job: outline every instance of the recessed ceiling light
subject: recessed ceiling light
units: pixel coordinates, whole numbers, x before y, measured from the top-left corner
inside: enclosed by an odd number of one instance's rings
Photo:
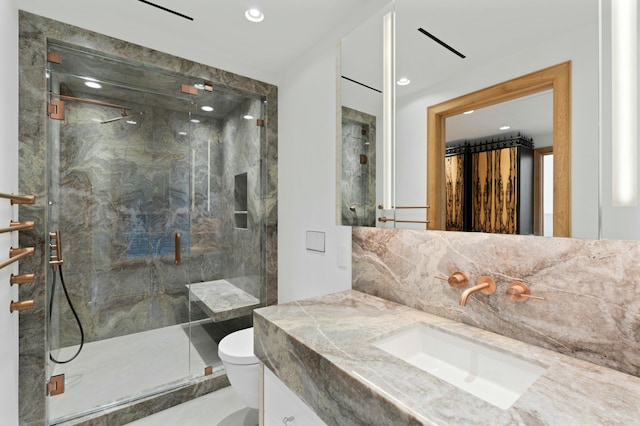
[[[177,134],[184,136],[187,135],[187,132],[182,131]]]
[[[196,119],[191,119],[190,121],[193,123],[200,123],[200,120]]]
[[[253,22],[262,22],[264,19],[264,14],[259,10],[255,8],[252,8],[245,11],[245,18],[250,21]]]
[[[510,129],[510,126],[503,126],[498,129],[502,130],[506,130]]]
[[[401,77],[397,82],[397,84],[401,86],[405,86],[409,84],[410,84],[411,81],[407,78],[405,77]]]
[[[244,117],[243,118],[247,120],[250,120],[254,118],[252,115],[244,115]]]
[[[202,106],[201,108],[203,111],[210,112],[214,110],[214,108],[210,106],[204,105],[206,106]]]
[[[98,89],[100,89],[102,86],[98,83],[94,81],[87,81],[86,80],[85,85],[91,88]]]
[[[470,110],[465,112],[462,114],[466,115],[474,113],[474,110]]]
[[[127,120],[126,123],[131,124],[137,124],[137,122],[133,120]]]

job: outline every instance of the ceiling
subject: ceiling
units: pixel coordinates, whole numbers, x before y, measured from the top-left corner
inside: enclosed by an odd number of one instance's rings
[[[18,7],[27,11],[192,60],[278,85],[286,78],[289,67],[324,39],[339,39],[388,4],[388,0],[232,0],[152,0],[156,4],[193,18],[191,21],[136,0],[62,0],[56,3],[49,0],[18,0]],[[488,58],[497,57],[518,48],[518,44],[551,39],[555,34],[597,19],[597,0],[398,0],[396,4],[397,58],[397,75],[411,78],[411,85],[397,88],[399,99],[435,85],[454,74],[463,74]],[[343,54],[343,64],[354,69],[348,75],[376,88],[381,88],[381,35],[379,17],[360,27],[370,26],[364,39],[353,43],[352,54]],[[421,26],[467,56],[461,59],[416,31]],[[243,13],[247,7],[258,7],[265,13],[265,20],[258,24],[247,21]],[[506,121],[494,111],[485,113],[484,125],[495,127],[486,117],[495,117],[496,123]],[[534,105],[521,105],[520,110],[529,111],[543,103],[539,98]],[[461,131],[448,140],[469,137]],[[464,119],[480,120],[482,113]],[[358,58],[353,65],[345,56]],[[511,110],[511,119],[522,114]],[[543,116],[542,111],[528,116]]]
[[[553,92],[549,90],[477,110],[469,114],[462,114],[446,119],[446,141],[450,142],[479,138],[501,134],[510,134],[521,132],[526,136],[534,138],[535,148],[551,145],[553,129]],[[500,129],[504,126],[508,126],[508,129]]]
[[[185,58],[277,85],[284,71],[322,39],[334,35],[337,42],[342,34],[363,16],[367,15],[383,6],[388,0],[183,0],[151,0],[156,4],[193,18],[191,21],[136,0],[59,0],[17,0],[18,7],[23,10]],[[252,23],[245,19],[244,12],[249,7],[259,7],[266,16],[262,23]]]
[[[412,83],[406,86],[396,86],[396,95],[399,102],[422,98],[431,91],[440,93],[438,87],[443,82],[467,78],[472,72],[486,75],[485,80],[490,81],[493,64],[517,52],[523,46],[537,46],[541,57],[545,54],[545,48],[557,35],[574,31],[587,25],[598,24],[598,0],[396,0],[396,77],[408,77]],[[512,131],[522,131],[531,136],[548,135],[552,134],[552,94],[548,92],[481,109],[470,115],[453,117],[447,120],[447,141],[454,141],[501,134],[500,126],[509,125]],[[382,89],[382,55],[380,47],[382,38],[381,16],[375,16],[345,38],[342,54],[342,74],[377,89]],[[463,59],[417,30],[424,29],[466,57]],[[351,91],[359,90],[359,98],[363,97],[363,89],[353,89],[345,86],[354,85],[343,80],[343,94],[351,95]],[[592,42],[597,47],[597,37]]]

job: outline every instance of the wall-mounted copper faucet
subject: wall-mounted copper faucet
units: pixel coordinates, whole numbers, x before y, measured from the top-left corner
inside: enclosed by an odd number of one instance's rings
[[[528,286],[521,282],[512,282],[508,287],[506,291],[507,298],[513,301],[519,302],[523,302],[529,299],[544,300],[546,299],[544,297],[536,296],[531,296]]]
[[[475,293],[480,292],[488,295],[493,294],[496,290],[496,286],[495,281],[491,278],[487,276],[482,276],[477,280],[477,285],[466,290],[465,290],[461,296],[459,303],[462,306],[466,306],[466,303],[469,296]]]
[[[468,278],[466,274],[462,272],[454,272],[448,277],[436,275],[435,278],[440,280],[447,281],[450,286],[454,288],[460,288],[465,287],[468,283]]]

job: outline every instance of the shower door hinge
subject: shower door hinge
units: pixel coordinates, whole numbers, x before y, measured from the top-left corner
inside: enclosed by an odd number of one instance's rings
[[[61,375],[52,376],[47,384],[47,392],[49,396],[53,396],[58,395],[64,393],[65,387],[64,382],[64,378],[65,378],[64,374],[59,374]]]
[[[262,127],[264,127],[265,124],[263,119],[257,119],[257,126]]]
[[[198,95],[198,89],[193,86],[186,84],[182,84],[181,87],[181,92],[186,94],[197,95]]]
[[[60,100],[54,100],[49,101],[48,108],[48,113],[50,118],[58,120],[64,120],[65,113],[64,110],[64,102]]]
[[[58,64],[61,64],[61,57],[60,53],[56,52],[48,52],[47,55],[47,61],[50,62]]]

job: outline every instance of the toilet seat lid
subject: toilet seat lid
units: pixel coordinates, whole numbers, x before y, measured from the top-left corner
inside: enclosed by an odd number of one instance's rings
[[[232,333],[224,337],[220,342],[218,346],[218,355],[222,361],[234,364],[254,364],[258,363],[258,358],[254,355],[253,346],[253,327],[241,330]]]

